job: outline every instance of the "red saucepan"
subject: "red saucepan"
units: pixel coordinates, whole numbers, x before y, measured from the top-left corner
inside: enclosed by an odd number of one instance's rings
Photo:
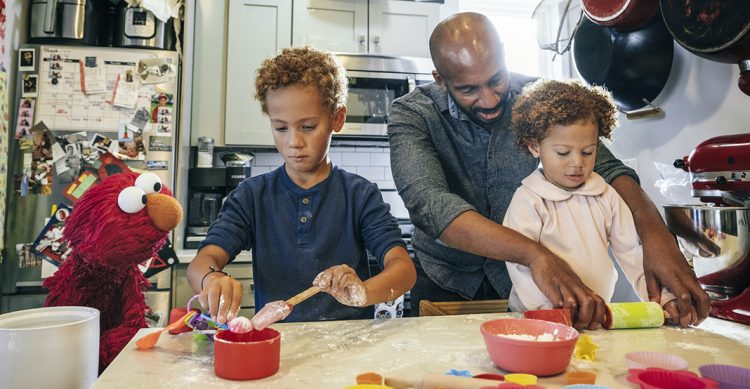
[[[677,42],[692,53],[711,60],[727,63],[739,63],[741,74],[738,84],[740,88],[745,94],[750,95],[750,1],[746,0],[660,0],[661,10],[666,27]]]
[[[585,14],[594,23],[623,30],[628,30],[637,28],[643,25],[650,20],[656,14],[659,7],[658,0],[582,0],[581,4]]]
[[[659,95],[667,81],[672,65],[674,46],[672,38],[664,26],[661,17],[657,15],[642,27],[631,31],[623,31],[595,24],[585,18],[575,33],[573,43],[573,52],[575,63],[579,73],[587,83],[604,86],[611,91],[614,99],[620,109],[624,111],[632,111],[645,107]]]

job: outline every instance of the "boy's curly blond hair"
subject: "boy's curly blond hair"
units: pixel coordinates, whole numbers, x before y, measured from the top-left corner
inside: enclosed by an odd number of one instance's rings
[[[308,47],[299,48],[284,48],[280,54],[275,57],[264,60],[260,67],[256,72],[255,87],[255,98],[260,102],[263,113],[268,114],[267,99],[268,93],[274,90],[292,85],[303,86],[312,86],[319,90],[324,104],[333,114],[345,105],[348,91],[345,71],[331,53],[321,51]]]
[[[599,86],[588,86],[579,81],[564,81],[541,79],[525,87],[512,108],[512,126],[517,138],[518,145],[523,149],[527,149],[529,144],[540,141],[545,138],[549,129],[555,125],[570,125],[582,120],[592,120],[597,124],[599,137],[610,138],[612,130],[617,126],[616,109],[610,93],[605,89]]]

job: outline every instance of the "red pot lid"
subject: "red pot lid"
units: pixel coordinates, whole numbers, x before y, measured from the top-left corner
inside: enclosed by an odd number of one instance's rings
[[[605,22],[614,19],[622,14],[627,8],[631,0],[611,0],[607,1],[599,0],[582,0],[582,4],[587,15],[595,22]]]
[[[659,4],[658,0],[581,0],[582,7],[588,18],[593,22],[597,24],[620,29],[627,30],[635,29],[643,25],[655,16],[658,10]]]

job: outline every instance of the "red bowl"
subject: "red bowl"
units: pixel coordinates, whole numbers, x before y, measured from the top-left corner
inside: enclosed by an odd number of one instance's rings
[[[498,368],[515,373],[525,373],[540,376],[547,376],[554,375],[564,372],[568,366],[578,338],[578,332],[573,328],[563,324],[540,320],[520,318],[506,318],[492,320],[482,323],[480,327],[490,357]],[[528,335],[536,337],[546,334],[553,334],[556,340],[550,341],[541,341],[510,338],[501,335]]]
[[[216,375],[223,378],[234,380],[250,380],[264,378],[274,374],[279,370],[280,356],[280,333],[270,328],[266,328],[261,331],[251,331],[247,333],[236,333],[229,331],[219,331],[214,338],[214,367]]]

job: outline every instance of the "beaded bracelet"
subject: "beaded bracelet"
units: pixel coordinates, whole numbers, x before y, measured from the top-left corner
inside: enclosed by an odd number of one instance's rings
[[[209,266],[209,270],[203,277],[201,281],[201,290],[203,290],[203,285],[206,278],[209,274],[216,272],[218,272],[226,276],[229,276],[229,274],[212,266]]]

